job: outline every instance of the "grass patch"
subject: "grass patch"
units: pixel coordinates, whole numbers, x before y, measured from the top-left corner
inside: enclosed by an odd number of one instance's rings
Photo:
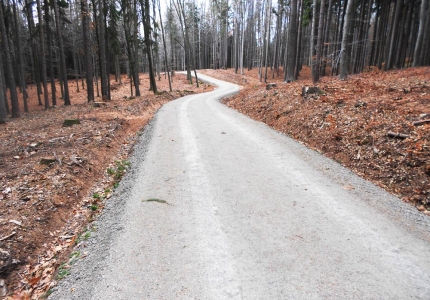
[[[66,263],[62,263],[64,264],[61,264],[58,270],[58,272],[56,278],[58,280],[60,280],[69,275],[70,275],[69,265],[66,264]]]

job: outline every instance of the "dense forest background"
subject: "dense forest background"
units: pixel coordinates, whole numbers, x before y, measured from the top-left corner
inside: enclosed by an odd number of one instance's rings
[[[344,79],[351,74],[377,67],[385,70],[430,64],[430,11],[429,0],[280,0],[214,0],[198,2],[191,0],[1,0],[0,19],[1,56],[0,63],[0,124],[5,122],[9,113],[13,118],[20,117],[20,110],[28,111],[26,85],[36,85],[39,104],[47,108],[58,104],[59,98],[66,106],[71,104],[68,81],[75,80],[77,89],[87,93],[88,101],[94,101],[96,96],[109,101],[111,76],[120,82],[122,74],[129,74],[131,95],[140,96],[139,72],[149,73],[151,91],[157,94],[157,77],[164,75],[172,76],[176,70],[187,70],[188,79],[192,82],[191,74],[197,69],[234,68],[237,73],[243,74],[245,69],[258,68],[260,80],[266,82],[276,76],[284,76],[285,83],[296,80],[304,64],[312,67],[312,80],[317,83],[320,76],[337,75]],[[56,91],[55,79],[60,81],[60,91]]]

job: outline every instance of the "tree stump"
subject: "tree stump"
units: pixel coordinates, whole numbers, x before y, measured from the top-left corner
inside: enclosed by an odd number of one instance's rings
[[[276,87],[278,86],[274,83],[268,83],[266,86],[266,90],[269,90]]]
[[[317,95],[321,95],[325,94],[325,92],[319,88],[315,86],[310,87],[308,86],[303,86],[302,89],[302,97],[304,97],[315,94]]]

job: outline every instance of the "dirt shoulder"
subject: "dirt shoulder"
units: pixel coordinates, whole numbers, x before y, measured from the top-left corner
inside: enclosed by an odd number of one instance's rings
[[[298,81],[291,83],[282,83],[283,73],[273,79],[270,71],[269,82],[277,85],[267,90],[266,85],[258,80],[258,70],[245,71],[245,75],[235,74],[233,70],[206,70],[201,73],[245,86],[238,95],[224,100],[225,104],[288,135],[311,148],[337,161],[357,174],[369,180],[405,201],[410,203],[426,214],[430,215],[430,83],[430,67],[384,72],[374,71],[352,76],[347,81],[341,81],[335,77],[323,77],[317,86],[324,91],[324,94],[316,94],[305,97],[301,96],[303,86],[312,86],[308,69],[304,69]]]
[[[67,274],[67,266],[63,265],[57,275],[59,265],[69,254],[69,249],[85,238],[84,226],[100,212],[106,200],[110,198],[119,180],[129,167],[128,156],[141,131],[161,106],[169,101],[191,93],[205,92],[214,88],[204,83],[197,88],[187,82],[184,75],[178,74],[174,77],[172,93],[164,92],[169,90],[167,81],[164,77],[157,82],[160,93],[156,95],[149,91],[149,81],[146,75],[141,75],[141,97],[130,97],[129,80],[124,77],[122,84],[112,82],[111,86],[112,100],[97,107],[86,102],[86,90],[76,91],[76,82],[70,83],[72,106],[67,107],[62,105],[45,111],[38,104],[35,88],[29,87],[30,113],[22,114],[22,118],[10,120],[0,127],[0,273],[0,280],[4,280],[9,297],[14,294],[19,298],[38,298],[49,289],[53,278]],[[78,119],[80,124],[67,127],[62,127],[65,119]],[[6,291],[0,285],[0,294]]]

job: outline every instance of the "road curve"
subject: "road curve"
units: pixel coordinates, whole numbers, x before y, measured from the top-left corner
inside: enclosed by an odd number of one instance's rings
[[[71,275],[59,284],[49,299],[430,299],[430,224],[427,218],[405,203],[352,173],[333,161],[258,122],[252,120],[221,104],[218,99],[239,90],[235,85],[200,75],[201,79],[214,83],[219,87],[210,93],[187,96],[164,105],[146,130],[132,158],[133,170],[123,181],[115,197],[110,200],[85,248],[89,255],[79,260],[71,270]],[[149,198],[163,199],[168,203],[141,201]]]

